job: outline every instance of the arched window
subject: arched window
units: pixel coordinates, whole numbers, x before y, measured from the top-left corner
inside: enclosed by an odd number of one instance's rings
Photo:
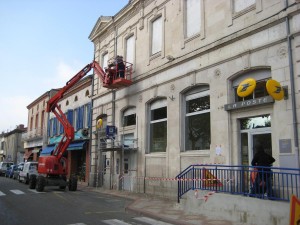
[[[78,96],[75,96],[74,101],[74,102],[78,101]]]
[[[134,107],[133,107],[126,109],[123,113],[123,127],[128,126],[136,125],[136,108]]]
[[[184,94],[184,115],[185,113],[184,128],[185,129],[184,136],[185,150],[206,150],[210,149],[211,136],[210,129],[210,101],[209,88],[206,84],[205,86],[201,86],[193,89]]]
[[[271,77],[271,73],[270,69],[261,69],[257,70],[252,70],[248,72],[242,74],[234,79],[232,82],[234,94],[234,98],[235,102],[238,102],[246,100],[258,98],[267,96],[268,94],[267,90],[266,89],[266,83]],[[249,95],[243,98],[242,98],[237,95],[237,91],[238,85],[244,80],[248,78],[254,78],[256,82],[256,86],[254,92]]]
[[[69,101],[67,99],[66,104],[67,107],[69,105]]]
[[[86,90],[85,96],[89,96],[89,90]]]

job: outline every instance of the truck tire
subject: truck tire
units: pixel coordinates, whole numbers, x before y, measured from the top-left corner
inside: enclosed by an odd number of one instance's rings
[[[73,176],[69,179],[69,191],[76,191],[77,189],[77,177]]]
[[[45,177],[41,176],[38,176],[36,182],[36,189],[38,192],[42,192],[44,189],[46,182]]]
[[[29,180],[29,188],[31,189],[35,189],[36,187],[37,179],[36,175],[32,175],[34,174],[30,175]]]
[[[66,189],[66,185],[62,185],[60,186],[59,187],[60,190],[65,190]],[[66,176],[62,176],[62,178],[61,179],[66,182],[67,179]]]
[[[25,179],[24,177],[25,184],[28,184],[29,182],[29,175],[27,174]]]

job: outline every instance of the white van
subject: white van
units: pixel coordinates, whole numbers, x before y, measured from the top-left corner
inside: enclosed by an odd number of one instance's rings
[[[19,182],[24,181],[26,185],[27,184],[29,183],[30,175],[35,174],[33,175],[38,175],[37,166],[38,168],[38,162],[26,162],[23,167],[23,168],[19,173],[19,174],[18,178]]]

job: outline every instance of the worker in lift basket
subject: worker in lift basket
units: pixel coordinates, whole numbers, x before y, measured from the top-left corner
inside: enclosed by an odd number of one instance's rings
[[[123,57],[118,55],[117,56],[115,59],[115,63],[117,66],[117,73],[118,77],[123,78],[124,78],[125,74],[125,65],[123,59]]]

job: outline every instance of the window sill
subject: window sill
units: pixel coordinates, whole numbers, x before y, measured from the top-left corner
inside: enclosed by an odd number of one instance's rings
[[[198,156],[209,157],[210,155],[210,150],[191,150],[183,152],[182,153],[181,151],[180,156],[189,156],[187,157]]]
[[[144,155],[147,157],[166,157],[166,152],[158,152],[154,153],[148,153]]]

